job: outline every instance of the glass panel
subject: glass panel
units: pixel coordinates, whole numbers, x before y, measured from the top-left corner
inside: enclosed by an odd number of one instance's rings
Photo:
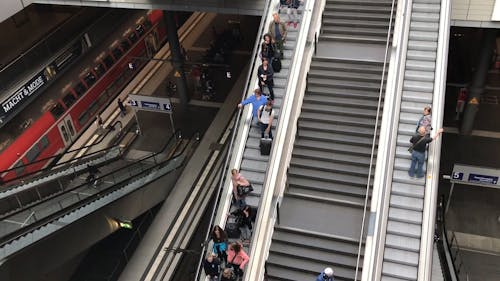
[[[138,36],[133,32],[131,32],[128,37],[129,40],[133,43],[137,42],[138,38]]]
[[[99,64],[95,66],[94,69],[94,70],[98,77],[101,77],[105,72],[105,70],[102,64]]]
[[[30,163],[33,162],[34,162],[40,153],[40,150],[38,146],[36,145],[34,146],[33,146],[31,150],[29,150],[26,154],[26,158]]]
[[[112,66],[114,62],[112,57],[109,55],[105,57],[103,61],[105,65],[106,65],[108,69]]]
[[[83,83],[81,82],[79,82],[74,88],[74,90],[76,93],[78,97],[80,97],[85,94],[85,93],[87,89]]]
[[[51,112],[55,119],[57,119],[63,114],[65,110],[63,106],[61,104],[57,103],[51,110]]]
[[[63,135],[63,137],[66,143],[67,142],[69,141],[69,137],[67,133],[66,129],[64,125],[63,125],[60,127]]]
[[[15,164],[14,168],[16,168],[15,171],[17,175],[18,176],[22,175],[22,173],[23,175],[25,170],[24,163],[20,160]]]
[[[130,42],[129,44],[128,40],[125,39],[121,41],[120,45],[123,50],[124,51],[126,52],[130,47]]]
[[[39,146],[41,150],[45,149],[49,144],[49,141],[47,136],[43,136],[39,143]]]
[[[85,78],[83,78],[85,82],[86,82],[89,88],[96,82],[96,77],[90,72],[89,72],[83,77]]]
[[[112,50],[113,55],[117,61],[122,55],[122,52],[118,47]]]
[[[63,102],[66,106],[68,108],[73,104],[75,103],[76,99],[73,95],[72,93],[68,93],[64,98],[63,96]]]
[[[75,132],[73,128],[71,120],[66,120],[66,123],[68,128],[71,135],[72,136],[76,135],[75,134]]]
[[[81,126],[84,126],[89,119],[90,115],[89,116],[89,111],[86,111],[84,112],[80,115],[79,120],[78,120]]]

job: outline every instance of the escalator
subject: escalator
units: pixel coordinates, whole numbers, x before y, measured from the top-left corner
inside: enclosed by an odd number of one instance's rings
[[[168,152],[166,160],[163,151],[153,154],[138,161],[130,163],[123,160],[114,162],[106,167],[112,170],[98,174],[97,185],[75,180],[73,185],[22,208],[2,215],[0,223],[1,227],[0,250],[3,259],[7,259],[22,249],[62,229],[66,226],[83,218],[97,211],[111,203],[127,196],[160,178],[170,174],[178,174],[197,142],[190,139],[179,138],[180,134],[173,134],[165,148]],[[150,202],[143,202],[141,209],[145,209]],[[121,212],[127,212],[124,208]]]
[[[414,0],[409,3],[406,12],[409,17],[406,22],[408,30],[407,40],[401,43],[407,45],[405,63],[401,73],[403,81],[402,92],[399,102],[397,98],[395,108],[400,108],[399,115],[393,122],[397,138],[392,149],[394,149],[392,165],[392,184],[388,184],[390,196],[385,204],[389,204],[387,222],[383,227],[386,233],[381,276],[381,280],[423,280],[427,277],[418,274],[429,274],[432,255],[432,247],[433,227],[429,227],[432,223],[432,212],[435,208],[435,200],[432,190],[437,189],[437,178],[439,167],[439,152],[433,155],[433,151],[439,151],[440,143],[429,152],[429,164],[424,178],[419,179],[409,177],[408,172],[411,161],[411,155],[408,151],[409,139],[416,134],[416,125],[422,114],[424,107],[432,104],[433,112],[433,125],[434,129],[431,133],[433,137],[437,128],[441,127],[439,119],[442,114],[443,106],[438,102],[444,94],[440,90],[446,80],[440,79],[444,70],[440,67],[439,46],[447,45],[448,39],[444,34],[448,33],[449,23],[440,18],[449,8],[449,1],[431,0]]]

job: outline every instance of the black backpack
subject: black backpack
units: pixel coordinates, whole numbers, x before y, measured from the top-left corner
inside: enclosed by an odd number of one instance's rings
[[[245,186],[239,185],[238,184],[237,189],[238,196],[244,196],[250,193],[254,190],[252,186],[251,185]]]

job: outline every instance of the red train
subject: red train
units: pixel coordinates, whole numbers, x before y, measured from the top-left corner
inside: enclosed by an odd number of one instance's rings
[[[97,114],[113,100],[132,79],[137,71],[148,62],[143,60],[134,60],[134,57],[151,56],[157,51],[166,37],[166,29],[163,23],[163,12],[159,10],[153,10],[137,21],[135,26],[131,27],[106,50],[97,57],[94,65],[90,65],[63,90],[64,94],[58,100],[53,100],[45,112],[40,115],[36,120],[32,120],[26,129],[10,143],[4,144],[4,148],[0,152],[0,171],[6,171],[0,174],[0,179],[4,182],[26,173],[36,171],[46,166],[48,162],[42,161],[29,165],[37,160],[52,156],[62,152],[73,143],[82,131],[94,121]],[[134,65],[133,69],[129,68],[131,61]]]

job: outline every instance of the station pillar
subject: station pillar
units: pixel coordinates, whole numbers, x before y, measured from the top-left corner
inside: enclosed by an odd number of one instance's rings
[[[164,11],[164,15],[167,28],[167,35],[170,47],[171,56],[171,60],[174,71],[174,75],[177,87],[177,92],[179,96],[182,109],[186,109],[190,98],[189,99],[186,77],[184,70],[184,57],[182,53],[177,31],[177,25],[174,17],[174,13],[170,11]]]
[[[461,130],[461,134],[466,135],[470,135],[472,132],[476,113],[479,109],[479,102],[480,98],[483,93],[494,50],[496,47],[496,35],[497,33],[495,29],[484,29],[484,33],[482,41],[480,55],[469,91],[469,96],[465,110]]]

